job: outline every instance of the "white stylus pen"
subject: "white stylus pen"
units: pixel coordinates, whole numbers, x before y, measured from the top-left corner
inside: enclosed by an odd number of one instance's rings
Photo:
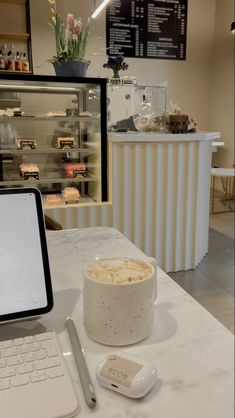
[[[65,324],[69,337],[78,372],[83,392],[85,400],[88,406],[92,409],[96,404],[96,397],[94,389],[89,373],[85,359],[83,351],[79,338],[74,322],[71,318],[67,318]]]

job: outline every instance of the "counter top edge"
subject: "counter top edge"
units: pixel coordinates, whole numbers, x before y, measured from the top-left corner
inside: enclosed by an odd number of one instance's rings
[[[109,141],[114,142],[166,142],[199,141],[214,140],[222,138],[220,132],[214,132],[198,131],[200,132],[195,132],[183,134],[158,133],[150,132],[149,133],[131,132],[120,133],[116,132],[110,132],[108,136]]]

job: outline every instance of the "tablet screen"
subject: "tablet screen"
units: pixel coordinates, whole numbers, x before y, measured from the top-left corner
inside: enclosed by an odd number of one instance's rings
[[[37,189],[31,188],[19,188],[17,189],[8,189],[0,190],[0,321],[9,320],[40,315],[49,311],[53,307],[53,302],[50,273],[47,248],[43,213],[40,193]]]

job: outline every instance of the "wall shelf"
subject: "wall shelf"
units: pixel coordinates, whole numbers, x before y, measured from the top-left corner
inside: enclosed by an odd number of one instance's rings
[[[27,0],[1,0],[1,3],[12,4],[14,4],[25,5]]]
[[[30,17],[30,4],[29,0],[0,0],[0,13],[2,20],[0,35],[0,40],[2,40],[2,43],[6,44],[7,52],[12,49],[11,45],[13,41],[15,47],[13,51],[21,51],[26,54],[27,58],[29,62],[29,70],[27,73],[32,73],[32,59],[31,40]],[[17,73],[26,73],[25,71],[17,71]],[[5,69],[0,72],[9,72]]]
[[[0,32],[0,38],[2,38],[7,39],[5,38],[11,39],[23,41],[27,41],[29,39],[30,35],[29,33],[22,33],[4,32]]]

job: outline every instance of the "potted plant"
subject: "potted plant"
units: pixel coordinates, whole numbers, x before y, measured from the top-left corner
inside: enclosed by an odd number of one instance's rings
[[[51,17],[49,24],[52,28],[55,35],[56,49],[56,53],[50,61],[54,67],[56,75],[65,76],[78,76],[82,77],[86,75],[87,68],[90,62],[86,60],[86,54],[88,38],[92,30],[92,19],[88,19],[87,25],[83,25],[81,17],[75,18],[72,13],[68,13],[66,19],[66,25],[65,25],[61,16],[57,13],[56,0],[49,0]]]
[[[103,64],[103,67],[106,68],[111,69],[113,70],[113,74],[109,81],[112,84],[117,85],[121,83],[121,78],[119,74],[119,71],[122,70],[127,70],[128,68],[128,64],[124,61],[124,57],[121,55],[117,55],[119,56],[109,56],[108,59],[107,63]]]

